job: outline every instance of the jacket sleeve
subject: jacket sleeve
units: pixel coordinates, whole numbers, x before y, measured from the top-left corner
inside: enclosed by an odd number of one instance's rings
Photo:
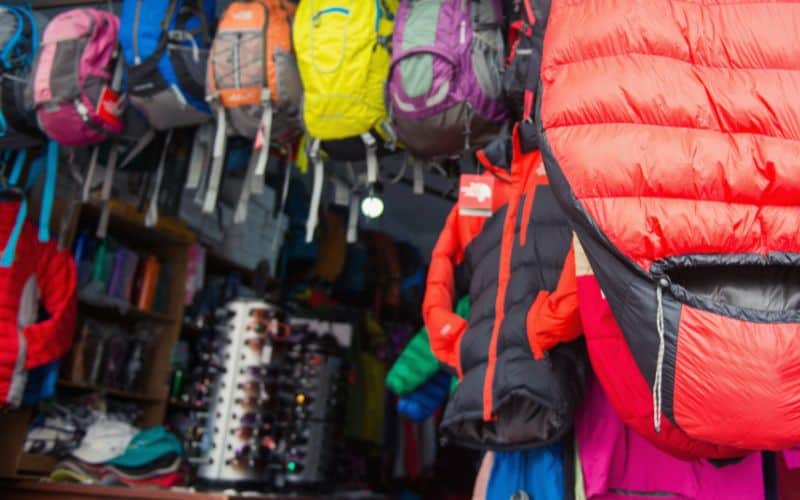
[[[59,252],[54,242],[40,244],[36,273],[42,295],[41,300],[44,308],[50,316],[47,320],[27,326],[23,332],[27,342],[26,368],[30,369],[47,363],[63,356],[70,349],[76,327],[77,313],[76,280],[76,271],[73,259],[68,252]]]
[[[440,367],[439,361],[432,355],[426,327],[423,327],[411,340],[406,346],[390,369],[386,379],[386,386],[399,396],[403,396],[414,391],[424,384],[439,371]]]
[[[458,347],[459,341],[467,326],[467,322],[452,310],[455,303],[455,267],[462,261],[464,249],[461,243],[458,207],[457,204],[451,211],[433,251],[426,284],[425,296],[423,302],[423,318],[429,333],[431,349],[436,357],[442,362],[456,369],[461,377]]]
[[[580,318],[575,265],[574,246],[571,245],[564,264],[556,289],[552,292],[542,291],[538,295],[527,315],[527,326],[529,342],[535,358],[541,359],[545,352],[562,342],[566,342],[576,339],[582,332],[582,326]]]

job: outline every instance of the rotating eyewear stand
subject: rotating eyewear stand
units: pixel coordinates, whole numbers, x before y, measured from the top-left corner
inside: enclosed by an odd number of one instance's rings
[[[217,329],[223,341],[221,356],[224,367],[214,384],[209,405],[207,432],[211,432],[210,443],[198,468],[198,482],[209,489],[264,490],[269,488],[271,477],[267,466],[269,453],[261,444],[261,429],[269,399],[265,386],[266,368],[272,358],[272,343],[268,332],[277,324],[278,308],[258,300],[241,299],[230,302],[216,313]]]

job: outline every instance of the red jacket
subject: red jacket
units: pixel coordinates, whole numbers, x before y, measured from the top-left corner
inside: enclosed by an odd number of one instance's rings
[[[38,241],[36,229],[27,223],[23,227],[16,248],[15,259],[9,268],[0,268],[0,407],[6,404],[14,406],[19,404],[24,390],[27,370],[46,364],[64,355],[70,348],[76,324],[77,313],[76,290],[76,272],[73,260],[67,252],[59,252],[54,242],[42,243]],[[14,225],[19,207],[19,203],[1,202],[0,207],[0,241],[7,241]],[[46,321],[37,322],[41,305],[49,317]]]
[[[455,368],[462,382],[448,405],[442,424],[445,434],[462,444],[481,448],[504,449],[543,444],[559,438],[568,429],[582,389],[583,358],[581,348],[572,345],[553,348],[558,344],[575,339],[581,332],[571,247],[571,231],[549,188],[539,152],[522,153],[516,129],[512,139],[500,138],[478,153],[477,158],[486,170],[485,178],[494,178],[493,213],[488,217],[460,214],[458,203],[452,210],[433,252],[427,282],[423,313],[434,354],[443,362]],[[469,293],[471,307],[468,321],[458,317],[453,310],[456,299]]]

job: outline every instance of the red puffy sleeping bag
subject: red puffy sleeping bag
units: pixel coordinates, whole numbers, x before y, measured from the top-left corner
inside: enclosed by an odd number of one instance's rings
[[[703,0],[552,0],[542,56],[541,91],[537,112],[541,146],[552,188],[573,225],[635,363],[613,367],[625,373],[602,381],[608,394],[628,392],[627,386],[642,377],[650,391],[631,390],[617,405],[627,423],[638,429],[637,420],[651,420],[651,438],[669,443],[675,433],[688,454],[722,456],[736,453],[730,448],[779,450],[800,443],[800,49],[800,3]],[[615,357],[606,352],[622,345],[590,343],[591,356],[600,377]]]

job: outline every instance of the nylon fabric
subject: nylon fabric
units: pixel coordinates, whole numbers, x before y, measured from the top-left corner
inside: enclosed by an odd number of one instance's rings
[[[384,99],[384,82],[389,72],[390,54],[383,41],[391,37],[393,26],[392,18],[397,1],[380,2],[375,0],[302,0],[298,7],[292,32],[304,94],[303,120],[310,136],[325,141],[356,137],[371,130],[381,131],[381,124],[388,116]],[[382,12],[385,4],[391,12]]]
[[[800,63],[795,48],[800,40],[800,3],[683,1],[674,0],[577,2],[553,0],[543,47],[537,118],[546,167],[558,199],[575,228],[626,343],[588,343],[596,371],[615,356],[610,349],[628,349],[637,366],[623,378],[609,377],[602,382],[608,393],[619,391],[639,374],[654,391],[629,397],[618,409],[626,422],[659,446],[680,448],[683,454],[718,458],[733,453],[733,448],[778,450],[800,442],[800,400],[795,398],[800,372],[794,369],[792,342],[800,330],[800,314],[780,266],[797,267],[800,181],[800,104],[794,97],[800,87]],[[703,272],[696,265],[709,266],[708,281],[699,286],[686,276]],[[661,433],[644,432],[639,419],[646,415]],[[746,279],[753,264],[765,268],[756,279]],[[646,402],[655,409],[631,412]],[[577,21],[586,29],[573,29]]]
[[[502,9],[496,0],[423,2],[403,0],[398,9],[391,66],[386,88],[393,122],[401,143],[413,153],[426,157],[454,156],[466,149],[485,146],[502,130],[509,117],[502,95],[501,75],[504,46],[501,33]]]
[[[54,242],[42,243],[38,241],[36,228],[24,222],[20,227],[15,259],[9,268],[0,268],[0,279],[3,283],[3,292],[0,296],[0,374],[0,402],[10,404],[14,395],[9,392],[15,383],[14,377],[24,376],[24,372],[15,373],[19,349],[25,349],[22,366],[27,370],[46,364],[64,355],[70,347],[77,317],[76,284],[76,273],[73,260],[68,252],[59,252]],[[21,298],[31,296],[22,291],[31,278],[35,280],[41,292],[40,304],[49,315],[47,320],[26,326],[21,332],[24,339],[24,346],[18,337],[18,315],[21,307],[36,307],[37,304],[20,304]],[[17,216],[22,210],[18,202],[0,202],[0,240],[6,241],[17,224]]]
[[[492,449],[515,449],[542,445],[557,441],[569,428],[582,391],[585,363],[582,343],[570,342],[580,335],[574,277],[565,267],[570,249],[570,230],[549,188],[538,152],[522,153],[516,129],[513,138],[500,138],[478,153],[478,159],[487,171],[482,175],[495,177],[493,197],[494,211],[489,218],[460,215],[456,204],[434,249],[428,276],[423,311],[433,351],[439,360],[454,367],[462,380],[445,411],[441,427],[447,436],[462,445]],[[465,321],[454,314],[452,310],[458,281],[467,283],[471,306],[469,320]],[[549,312],[530,319],[532,310]],[[521,233],[527,233],[523,245]]]

